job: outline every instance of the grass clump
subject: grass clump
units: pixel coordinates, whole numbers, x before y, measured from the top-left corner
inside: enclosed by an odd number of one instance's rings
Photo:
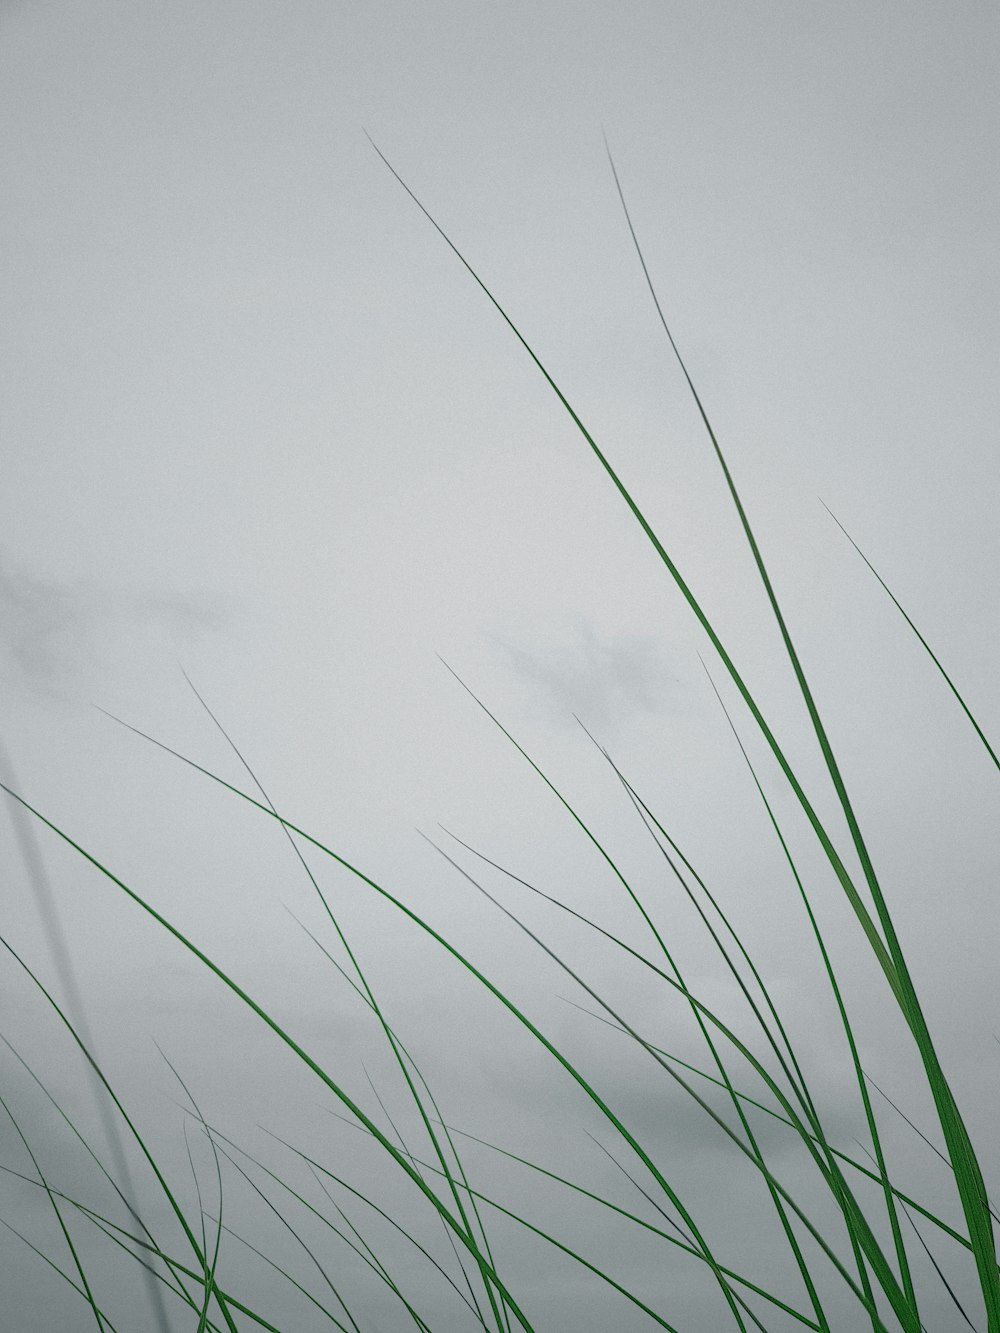
[[[405,183],[397,178],[505,321],[569,417],[708,641],[710,678],[719,698],[733,691],[746,721],[726,712],[811,932],[817,975],[832,999],[866,1141],[856,1147],[836,1141],[778,999],[726,909],[641,791],[593,736],[595,755],[695,911],[739,999],[748,1027],[741,1032],[687,976],[665,925],[598,834],[509,730],[462,681],[474,701],[564,809],[642,922],[644,947],[556,898],[453,835],[436,850],[572,982],[577,1006],[616,1031],[660,1083],[687,1096],[723,1144],[757,1178],[789,1273],[743,1272],[700,1219],[706,1210],[677,1183],[676,1168],[622,1109],[619,1099],[480,966],[398,896],[279,810],[200,695],[199,700],[243,764],[246,790],[146,736],[282,830],[322,906],[329,930],[313,941],[374,1024],[410,1112],[404,1134],[374,1086],[363,1096],[303,1043],[204,949],[4,778],[29,870],[39,885],[33,839],[40,831],[69,845],[205,967],[312,1076],[329,1106],[377,1146],[424,1211],[426,1234],[323,1153],[272,1134],[278,1165],[251,1154],[208,1120],[176,1068],[191,1133],[211,1157],[206,1192],[188,1147],[199,1203],[192,1213],[98,1063],[80,999],[69,987],[63,1004],[9,941],[3,941],[11,965],[21,968],[90,1063],[114,1156],[110,1166],[20,1053],[12,1053],[66,1122],[82,1154],[112,1187],[122,1208],[116,1221],[49,1177],[42,1149],[3,1098],[26,1159],[3,1169],[42,1190],[61,1241],[52,1251],[23,1234],[41,1262],[75,1290],[88,1326],[116,1328],[90,1264],[95,1233],[140,1274],[146,1289],[136,1297],[127,1328],[296,1329],[302,1323],[262,1311],[226,1279],[226,1252],[238,1238],[267,1270],[295,1289],[310,1320],[354,1333],[373,1327],[358,1291],[362,1275],[395,1303],[395,1328],[543,1332],[511,1256],[511,1230],[576,1269],[582,1281],[614,1294],[623,1328],[778,1330],[921,1332],[944,1294],[952,1326],[1000,1332],[1000,1278],[984,1171],[935,1045],[858,812],[727,460],[660,307],[612,162],[611,167],[633,243],[667,338],[703,422],[834,799],[835,819],[821,813],[828,799],[809,791],[737,663],[675,559],[577,412],[498,300]],[[597,1145],[629,1186],[634,1204],[626,1208],[608,1192],[451,1125],[305,856],[304,848],[331,860],[404,917],[457,964],[574,1088],[600,1131]],[[858,946],[869,951],[927,1084],[957,1209],[955,1224],[897,1184],[876,1100],[889,1101],[864,1069],[849,986],[835,964],[792,833],[790,809],[845,898],[857,925]],[[469,1163],[472,1142],[564,1192],[562,1196],[673,1260],[679,1254],[704,1275],[703,1315],[696,1324],[673,1313],[670,1283],[646,1274],[641,1282],[603,1256],[578,1251],[568,1235],[516,1201],[484,1191]],[[660,1032],[639,1030],[603,977],[589,977],[491,893],[479,876],[486,868],[520,885],[608,945],[625,969],[634,969],[686,1011],[704,1054],[699,1064],[667,1050]],[[270,1253],[231,1224],[223,1181],[242,1180],[284,1238]],[[121,1144],[138,1155],[172,1220],[173,1240],[154,1233]],[[876,573],[998,768],[995,751],[938,657]],[[402,1272],[416,1261],[432,1274],[450,1313],[434,1317]],[[360,1206],[394,1242],[380,1252],[356,1220]],[[743,729],[756,734],[777,777],[757,771]],[[292,1271],[283,1256],[289,1243],[305,1265]]]

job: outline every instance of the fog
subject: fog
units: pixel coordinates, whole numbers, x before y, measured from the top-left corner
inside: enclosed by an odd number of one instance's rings
[[[246,992],[401,1151],[429,1163],[434,1151],[377,1019],[330,959],[357,981],[344,941],[450,1125],[568,1177],[672,1235],[678,1211],[570,1072],[401,903],[506,994],[637,1137],[723,1263],[806,1312],[809,1303],[765,1187],[732,1140],[521,925],[525,926],[651,1044],[709,1072],[712,1060],[684,997],[549,895],[674,975],[623,881],[634,890],[693,994],[775,1064],[731,976],[614,766],[703,876],[768,982],[833,1145],[861,1158],[867,1130],[847,1045],[795,881],[712,684],[718,688],[789,843],[835,962],[867,1072],[938,1148],[942,1137],[914,1045],[842,890],[708,637],[558,394],[571,405],[681,572],[739,669],[859,885],[857,858],[722,472],[647,288],[604,147],[606,137],[659,300],[730,465],[855,805],[940,1055],[993,1189],[996,1184],[997,769],[931,660],[824,506],[849,530],[941,659],[988,738],[1000,735],[998,698],[996,18],[980,5],[481,4],[35,3],[0,9],[4,282],[0,584],[3,780],[51,824],[5,800],[3,937],[80,1030],[196,1231],[214,1242],[220,1183],[191,1095],[239,1169],[223,1156],[219,1285],[285,1333],[331,1327],[313,1299],[358,1333],[410,1327],[408,1308],[368,1265],[354,1226],[434,1333],[476,1327],[461,1269],[429,1201],[316,1074],[131,891]],[[683,1333],[737,1326],[706,1264],[526,1167],[456,1135],[471,1185],[597,1265]],[[2,1032],[80,1129],[167,1253],[198,1266],[155,1176],[38,985],[4,950]],[[79,1282],[68,1245],[13,1120],[2,1119],[2,1231],[6,1326],[24,1333],[94,1328],[95,1312],[30,1245]],[[534,1232],[482,1204],[497,1270],[538,1333],[653,1328],[651,1316]],[[49,1185],[129,1230],[135,1222],[40,1085],[5,1046],[2,1092]],[[165,1290],[159,1315],[140,1267],[70,1204],[63,1214],[98,1303],[119,1331],[198,1328],[198,1315]],[[964,1226],[950,1171],[882,1097],[871,1094],[894,1182],[954,1226]],[[792,1132],[756,1111],[751,1120],[773,1171],[848,1260],[844,1229]],[[968,1327],[903,1218],[927,1329]],[[973,1322],[985,1329],[972,1262],[938,1232],[920,1227]],[[872,1325],[810,1240],[802,1241],[835,1329]],[[382,153],[492,292],[552,382],[397,180]],[[876,1186],[857,1185],[888,1254],[893,1243]],[[726,1053],[735,1086],[774,1105],[748,1064]],[[746,1295],[766,1329],[802,1327],[763,1300]],[[450,1281],[347,1185],[421,1240]],[[725,1093],[691,1080],[738,1132]],[[268,806],[326,848],[284,832]],[[316,1174],[286,1143],[347,1183]]]

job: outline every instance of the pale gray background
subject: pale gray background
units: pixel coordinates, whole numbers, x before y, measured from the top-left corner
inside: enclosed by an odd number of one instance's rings
[[[940,1047],[996,1184],[998,776],[920,649],[818,503],[820,495],[856,535],[946,660],[988,732],[997,735],[997,20],[991,4],[460,3],[30,3],[0,7],[3,484],[0,488],[0,729],[23,793],[244,982],[377,1115],[362,1064],[398,1110],[404,1106],[372,1025],[284,908],[333,939],[307,881],[275,824],[103,717],[107,708],[242,786],[247,779],[182,679],[183,664],[284,810],[440,926],[575,1055],[651,1146],[727,1260],[801,1299],[760,1196],[717,1131],[620,1041],[557,998],[584,998],[414,833],[443,823],[532,881],[648,947],[621,890],[554,799],[436,660],[439,652],[477,689],[613,847],[676,944],[692,988],[745,1022],[685,903],[571,713],[597,731],[707,876],[768,969],[839,1143],[863,1129],[845,1055],[793,888],[696,656],[707,645],[593,456],[509,330],[371,150],[366,128],[479,269],[593,431],[683,567],[828,813],[834,808],[720,477],[642,282],[601,144],[607,130],[659,291],[742,488],[850,781]],[[203,969],[80,857],[40,829],[40,844],[106,1069],[193,1208],[177,1089],[151,1038],[177,1063],[210,1119],[324,1201],[256,1125],[282,1132],[363,1185],[448,1253],[413,1193],[328,1114],[332,1100]],[[358,882],[311,856],[380,994],[457,1124],[571,1171],[641,1212],[647,1207],[583,1133],[613,1142],[570,1084],[449,962]],[[685,1333],[715,1333],[727,1317],[705,1271],[473,1151],[476,1177],[636,1287]],[[790,814],[862,1030],[867,1065],[935,1140],[933,1115],[907,1042],[841,897]],[[497,1252],[526,1310],[545,1333],[650,1327],[615,1295],[498,1218]],[[662,1045],[704,1061],[687,1014],[559,915],[494,877],[489,885],[603,985]],[[78,1061],[43,1002],[11,961],[2,968],[3,1030],[89,1128],[96,1124]],[[18,1239],[3,1235],[5,1322],[22,1333],[93,1327],[85,1307]],[[101,1207],[107,1192],[12,1057],[3,1057],[3,1088],[53,1179]],[[223,1246],[223,1278],[288,1331],[328,1327],[296,1292],[231,1238]],[[9,824],[3,841],[3,932],[47,980],[57,971]],[[140,1282],[77,1222],[100,1294],[121,1329],[152,1329]],[[887,1109],[883,1120],[900,1179],[954,1218],[945,1169]],[[226,1216],[322,1294],[315,1272],[231,1171]],[[348,1252],[313,1229],[369,1330],[403,1328],[402,1309],[367,1284]],[[406,1252],[396,1264],[435,1330],[469,1328],[461,1306]],[[6,1181],[1,1213],[62,1263],[66,1257],[43,1199]],[[929,1328],[960,1325],[915,1246]],[[780,1150],[774,1161],[808,1198],[811,1178]],[[2,1162],[24,1170],[24,1154],[6,1125]],[[969,1271],[941,1249],[963,1291]]]

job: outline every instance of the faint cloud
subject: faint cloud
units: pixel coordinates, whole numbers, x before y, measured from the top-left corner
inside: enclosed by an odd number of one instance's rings
[[[541,689],[553,714],[566,721],[577,715],[585,724],[598,727],[622,724],[638,714],[663,711],[677,687],[655,641],[647,637],[602,634],[586,621],[578,626],[571,641],[535,652],[495,640],[519,675]]]
[[[45,577],[15,564],[0,551],[0,671],[5,681],[54,698],[68,699],[72,687],[106,658],[109,642],[149,629],[186,641],[221,627],[225,619],[220,610],[171,593],[138,591],[99,585],[90,579],[62,580]]]

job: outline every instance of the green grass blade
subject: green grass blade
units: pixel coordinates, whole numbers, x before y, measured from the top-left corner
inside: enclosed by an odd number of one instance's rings
[[[953,694],[995,767],[1000,771],[1000,758],[948,672],[921,632],[867,556],[837,517],[824,503],[819,501],[886,593],[918,640]]]
[[[411,1079],[405,1063],[398,1049],[391,1029],[339,922],[288,827],[283,824],[278,824],[307,876],[355,971],[369,1006],[381,1025],[384,1035],[409,1092],[449,1186],[449,1191],[462,1225],[472,1236],[476,1233],[465,1210],[463,1196],[454,1177],[446,1155],[434,1131],[432,1118],[428,1114],[419,1091]],[[200,704],[223,737],[260,793],[272,814],[277,815],[277,810],[257,775],[229,733],[186,673],[182,672],[190,688]],[[479,1229],[482,1249],[488,1263],[478,1266],[494,1319],[500,1332],[505,1328],[510,1333],[509,1316],[501,1310],[490,1274],[494,1266],[492,1254],[479,1217],[474,1214]],[[454,1240],[448,1232],[452,1245]]]
[[[757,1139],[745,1114],[740,1100],[730,1080],[725,1064],[709,1029],[707,1022],[690,997],[689,1004],[721,1077],[717,1082],[728,1093],[741,1124],[751,1151],[758,1165],[763,1166],[764,1161]],[[765,1171],[762,1177],[767,1188],[811,1302],[821,1331],[829,1327],[810,1272],[780,1197],[770,1182]],[[453,834],[448,834],[460,845],[485,862],[550,901],[555,901],[522,878],[513,874]],[[683,992],[687,992],[687,986],[677,965],[658,933],[654,930],[668,964],[673,969],[675,980]]]
[[[896,996],[918,1048],[951,1157],[958,1191],[973,1243],[990,1333],[1000,1333],[1000,1280],[997,1275],[996,1251],[991,1223],[982,1202],[986,1186],[971,1140],[939,1061],[875,869],[830,740],[786,622],[752,528],[723,452],[661,309],[632,224],[610,150],[608,154],[617,189],[658,314],[707,431],[777,625],[826,766],[842,810],[876,910],[897,982]],[[903,1239],[891,1192],[886,1190],[887,1207],[904,1288],[915,1313],[916,1302]]]
[[[218,1219],[212,1257],[204,1285],[204,1299],[197,1333],[204,1333],[214,1289],[215,1275],[221,1248],[223,1204],[223,1189],[221,1169],[215,1145],[209,1135],[216,1173],[219,1207]],[[157,1044],[158,1051],[184,1092],[200,1124],[205,1128],[205,1120],[191,1090],[175,1066]],[[202,1217],[204,1223],[205,1212],[202,1200],[200,1186],[187,1139],[185,1123],[185,1139]],[[208,1247],[203,1224],[202,1247],[207,1255]]]
[[[149,1148],[108,1081],[93,1055],[62,1008],[37,976],[15,950],[6,938],[0,935],[0,943],[22,968],[56,1013],[87,1060],[129,1130],[151,1169],[164,1195],[180,1225],[207,1278],[208,1268],[205,1253],[201,1250],[185,1216]],[[231,1333],[238,1333],[220,1294],[219,1301]],[[27,803],[7,789],[3,788],[30,811],[37,815]]]
[[[219,1133],[220,1138],[245,1157],[289,1194],[309,1212],[329,1229],[370,1267],[399,1299],[418,1328],[427,1330],[427,1325],[390,1276],[387,1270],[338,1206],[334,1204],[343,1219],[354,1233],[360,1245],[356,1244],[284,1179],[267,1167],[245,1149],[240,1147]],[[344,1310],[356,1332],[360,1333],[354,1319],[339,1293],[315,1257],[298,1235],[292,1232],[307,1251]],[[229,1153],[222,1150],[227,1159],[276,1213],[274,1206]],[[288,1220],[278,1213],[287,1228]],[[213,1135],[219,1132],[210,1130]]]
[[[372,1132],[383,1147],[441,1215],[480,1265],[486,1262],[473,1237],[448,1210],[419,1174],[366,1114],[312,1057],[244,990],[207,955],[138,894],[67,834],[16,793],[4,789],[120,889],[190,952],[251,1010],[320,1080],[351,1113]],[[387,899],[441,944],[535,1034],[567,1069],[572,1068],[502,993],[412,911],[356,868],[265,806],[217,779],[222,784],[324,851]],[[490,1275],[526,1333],[534,1333],[529,1322],[495,1271],[489,1268]],[[187,1224],[183,1222],[191,1244],[197,1252],[197,1244]],[[586,1090],[586,1083],[573,1070],[573,1075]],[[13,954],[11,946],[0,936],[0,941]]]
[[[21,1232],[0,1216],[0,1223],[20,1240],[89,1304],[96,1313],[99,1320],[99,1326],[111,1333],[118,1332],[107,1315],[96,1306],[89,1290],[77,1282],[62,1268]]]
[[[152,1233],[141,1218],[136,1213],[132,1205],[114,1177],[101,1160],[79,1128],[34,1069],[28,1063],[7,1037],[0,1033],[0,1039],[29,1075],[88,1155],[117,1196],[134,1222],[138,1225],[149,1244],[150,1253],[163,1255]],[[171,1285],[165,1277],[153,1269],[153,1279],[157,1285]],[[174,1279],[182,1289],[183,1296],[193,1307],[193,1301],[177,1277],[176,1272],[171,1271]]]
[[[51,1188],[24,1131],[4,1098],[0,1094],[0,1104],[14,1128],[27,1154],[38,1177],[38,1182],[44,1190],[70,1253],[80,1284],[78,1290],[82,1291],[94,1317],[99,1333],[104,1333],[106,1322],[97,1304],[83,1264],[54,1192]]]
[[[811,825],[845,892],[890,985],[902,1001],[894,963],[840,856],[736,666],[689,585],[653,530],[634,499],[599,446],[535,352],[498,300],[429,212],[373,143],[373,147],[388,169],[456,256],[504,320],[552,390],[610,479],[682,595],[738,689]]]
[[[824,1251],[839,1273],[875,1320],[879,1330],[883,1327],[874,1308],[850,1277],[835,1254],[803,1211],[763,1163],[758,1162],[742,1140],[708,1103],[673,1069],[659,1058],[654,1047],[637,1033],[600,995],[545,943],[456,863],[451,863],[527,935],[619,1024],[626,1033],[653,1057],[678,1084],[683,1087],[740,1150],[752,1160],[759,1171],[766,1176]],[[861,1239],[862,1245],[897,1316],[906,1329],[912,1325],[913,1317],[863,1215],[855,1204],[851,1211],[851,1223]],[[777,1086],[742,1043],[703,1005],[695,1000],[700,1010],[750,1061],[793,1116],[792,1108]],[[669,984],[682,991],[680,984],[646,961]],[[676,1196],[667,1188],[666,1192],[676,1207]],[[848,1205],[854,1201],[843,1185]],[[804,1140],[809,1147],[810,1139],[804,1134]],[[825,1162],[816,1163],[825,1171]]]
[[[96,1052],[86,1006],[56,900],[36,838],[32,823],[16,803],[10,802],[7,806],[18,848],[38,911],[56,974],[60,981],[67,1009],[88,1050]],[[91,1077],[89,1081],[94,1104],[110,1152],[115,1173],[120,1184],[115,1187],[137,1225],[145,1227],[132,1201],[136,1195],[118,1124],[99,1081]],[[152,1276],[144,1275],[146,1294],[158,1333],[171,1333],[159,1283]],[[15,789],[19,786],[10,756],[0,740],[0,781]],[[88,1075],[94,1073],[87,1062]]]
[[[361,1333],[359,1326],[336,1284],[332,1280],[323,1264],[313,1250],[282,1212],[264,1192],[244,1169],[225,1149],[218,1149],[222,1154],[285,1228],[309,1258],[342,1310],[354,1333]],[[320,1303],[313,1298],[316,1305],[345,1333],[350,1331]],[[206,1132],[211,1136],[211,1132],[206,1128]],[[256,1254],[261,1252],[255,1249]]]
[[[411,1053],[399,1037],[398,1033],[390,1029],[393,1040],[421,1084],[434,1111],[437,1124],[441,1127],[457,1167],[462,1186],[470,1202],[470,1210],[476,1219],[478,1232],[490,1264],[494,1262],[489,1246],[488,1235],[482,1223],[474,1195],[468,1188],[469,1184],[461,1158],[454,1145],[448,1125],[444,1122],[441,1112],[430,1087]],[[351,979],[322,943],[294,914],[290,913],[300,928],[355,992],[364,1004],[371,1007],[371,1001],[359,985]],[[470,1308],[485,1328],[480,1307],[451,1233],[445,1226],[445,1233],[465,1279],[471,1301]],[[445,1275],[450,1283],[450,1276]]]
[[[329,1170],[324,1168],[324,1174],[374,1211],[413,1246],[436,1270],[445,1281],[449,1284],[479,1324],[485,1329],[486,1325],[481,1312],[461,1289],[452,1277],[423,1245],[415,1237],[369,1197]],[[306,1154],[278,1135],[270,1131],[265,1131],[286,1148],[307,1163],[313,1171],[319,1169],[313,1161]],[[352,1122],[347,1121],[353,1129],[359,1127]]]
[[[468,1138],[513,1161],[585,1197],[655,1235],[704,1263],[704,1256],[679,1233],[680,1237],[665,1232],[647,1220],[581,1185],[564,1177],[553,1171],[475,1135],[452,1126],[451,1131]],[[730,1268],[724,1266],[723,1271],[730,1280],[748,1289],[806,1327],[818,1329],[817,1325],[806,1316],[745,1276]],[[669,1218],[671,1226],[677,1225]]]

